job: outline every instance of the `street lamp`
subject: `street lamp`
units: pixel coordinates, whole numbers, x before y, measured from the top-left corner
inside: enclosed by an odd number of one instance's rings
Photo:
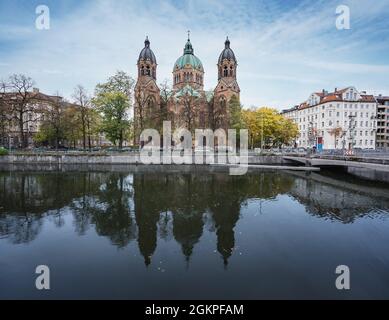
[[[354,137],[355,139],[354,132],[354,131],[356,127],[356,123],[354,122],[356,117],[355,115],[350,115],[349,118],[350,120],[349,125],[350,139],[351,141],[350,148],[348,149],[352,150],[355,144]]]

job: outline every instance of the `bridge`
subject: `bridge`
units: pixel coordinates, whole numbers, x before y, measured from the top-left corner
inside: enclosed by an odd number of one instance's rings
[[[378,158],[347,156],[327,156],[316,155],[312,156],[282,156],[285,161],[297,163],[312,167],[336,167],[353,168],[368,169],[383,172],[389,172],[389,158]]]

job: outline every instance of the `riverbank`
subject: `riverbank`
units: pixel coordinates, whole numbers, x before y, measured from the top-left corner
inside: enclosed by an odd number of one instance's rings
[[[139,153],[129,153],[125,154],[121,153],[115,154],[83,154],[85,153],[77,154],[66,153],[62,154],[35,154],[12,154],[0,157],[0,163],[3,164],[92,164],[142,164]],[[283,159],[282,156],[262,156],[250,155],[248,158],[248,164],[263,165],[275,165],[282,166],[280,165],[290,164],[290,162]],[[215,155],[215,159],[217,162],[217,155]],[[193,156],[193,164],[195,162]]]

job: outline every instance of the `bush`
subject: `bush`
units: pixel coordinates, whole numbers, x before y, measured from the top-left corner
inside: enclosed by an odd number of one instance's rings
[[[4,148],[0,147],[0,156],[4,156],[8,155],[8,150]]]

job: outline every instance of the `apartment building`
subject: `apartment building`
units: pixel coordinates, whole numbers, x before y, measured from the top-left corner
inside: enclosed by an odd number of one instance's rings
[[[288,118],[293,120],[299,127],[300,135],[295,142],[296,147],[310,148],[315,147],[319,150],[332,149],[351,149],[355,148],[368,149],[375,149],[376,145],[377,121],[377,102],[374,96],[366,94],[364,91],[360,92],[354,87],[349,87],[342,89],[336,89],[332,92],[324,91],[312,93],[306,101],[292,108],[282,111],[283,115]]]
[[[377,139],[376,144],[377,148],[382,149],[389,149],[389,96],[384,96],[380,95],[376,97],[377,103]]]
[[[46,113],[54,103],[62,102],[62,98],[57,96],[48,95],[40,92],[38,88],[34,88],[33,91],[21,94],[13,93],[0,93],[1,109],[1,121],[0,144],[5,146],[14,147],[20,147],[22,143],[20,133],[19,122],[15,118],[14,111],[10,105],[18,103],[18,100],[28,100],[28,104],[25,108],[21,121],[23,122],[23,130],[24,138],[28,146],[33,146],[33,136],[37,133]]]

